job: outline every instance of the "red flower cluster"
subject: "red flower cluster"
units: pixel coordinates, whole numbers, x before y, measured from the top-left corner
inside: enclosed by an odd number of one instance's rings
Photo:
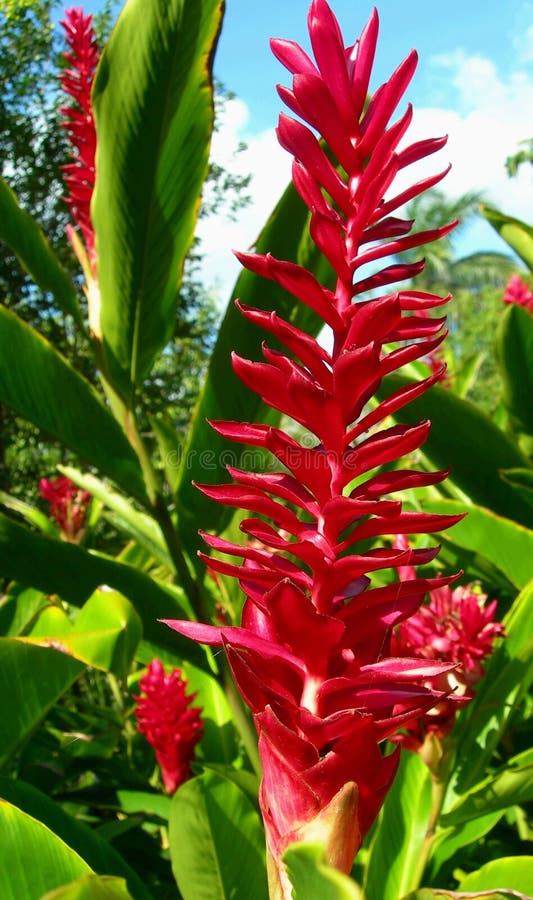
[[[195,746],[202,739],[203,729],[200,708],[190,706],[196,695],[186,696],[187,682],[183,679],[180,669],[174,669],[167,675],[159,659],[154,659],[148,667],[147,672],[139,682],[142,695],[135,698],[137,702],[135,712],[139,730],[154,748],[167,792],[172,795],[181,784],[192,776],[190,764],[194,757]]]
[[[67,200],[73,219],[83,234],[93,275],[96,276],[95,238],[90,216],[90,205],[95,182],[95,168],[96,134],[91,102],[91,90],[99,57],[99,53],[92,24],[92,16],[84,14],[82,8],[73,8],[65,11],[65,18],[62,22],[70,52],[64,54],[69,67],[64,70],[61,76],[62,89],[72,98],[75,104],[62,107],[60,111],[66,117],[62,125],[67,131],[74,150],[72,162],[62,167],[66,174],[64,179],[69,192]]]
[[[503,302],[507,304],[516,304],[524,307],[533,313],[533,293],[527,283],[520,278],[517,274],[511,276],[505,288],[503,298]]]
[[[49,503],[49,514],[58,524],[65,539],[74,543],[79,542],[85,533],[85,526],[88,508],[92,496],[88,491],[78,488],[68,477],[58,477],[53,479],[42,478],[39,483],[39,495]]]
[[[289,416],[316,436],[315,446],[307,447],[279,428],[263,424],[212,422],[214,429],[232,441],[268,449],[282,466],[279,472],[255,473],[228,467],[233,484],[200,487],[211,499],[253,513],[240,524],[248,540],[241,545],[205,533],[210,548],[244,560],[241,565],[206,556],[210,569],[237,578],[246,597],[240,628],[171,620],[168,625],[202,643],[224,646],[238,688],[254,716],[263,768],[260,802],[267,833],[273,896],[292,896],[280,858],[288,843],[305,839],[323,839],[330,863],[348,872],[361,841],[377,813],[394,778],[399,755],[381,756],[379,743],[448,694],[432,687],[430,680],[451,670],[453,665],[422,659],[395,658],[391,653],[392,628],[418,610],[426,591],[448,584],[453,578],[413,579],[384,586],[373,583],[372,572],[431,562],[439,549],[400,551],[390,547],[386,535],[434,532],[451,526],[458,518],[405,511],[392,493],[440,482],[447,475],[389,466],[397,459],[418,449],[427,438],[430,422],[389,425],[389,419],[438,380],[442,369],[419,383],[403,386],[370,407],[368,403],[389,373],[434,351],[443,340],[443,318],[429,318],[426,313],[449,300],[408,288],[378,295],[379,289],[418,274],[425,263],[392,263],[376,270],[374,263],[447,234],[452,226],[411,234],[413,222],[393,215],[404,204],[441,180],[447,170],[395,193],[391,189],[397,173],[444,146],[446,138],[423,140],[398,149],[413,117],[410,105],[396,122],[389,124],[414,72],[417,58],[413,50],[365,105],[378,34],[378,18],[375,11],[355,44],[347,49],[335,17],[325,0],[312,0],[308,22],[315,62],[295,42],[273,40],[273,52],[294,76],[292,90],[280,86],[280,97],[303,122],[281,114],[278,129],[279,143],[293,155],[294,185],[310,211],[310,235],[336,272],[336,287],[332,291],[302,267],[267,255],[237,254],[245,268],[277,283],[321,317],[331,331],[331,353],[304,331],[272,312],[239,305],[242,314],[285,345],[286,353],[263,346],[264,363],[232,356],[235,373],[273,409]],[[357,299],[369,290],[377,295],[369,299]]]
[[[429,749],[423,750],[428,735],[434,735],[442,741],[453,728],[458,701],[466,702],[472,698],[472,688],[484,674],[483,661],[492,653],[494,640],[504,634],[503,626],[494,620],[497,604],[495,600],[486,605],[487,595],[473,591],[472,586],[458,587],[452,591],[448,585],[432,590],[429,595],[429,603],[423,606],[411,617],[399,625],[393,638],[392,651],[399,656],[415,657],[453,663],[457,667],[448,675],[440,676],[440,682],[433,682],[433,686],[445,690],[447,686],[454,689],[454,696],[441,701],[436,707],[403,726],[402,733],[395,739],[410,750],[431,753]]]

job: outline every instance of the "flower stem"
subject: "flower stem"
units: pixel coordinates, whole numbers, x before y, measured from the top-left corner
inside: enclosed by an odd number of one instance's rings
[[[422,881],[433,843],[446,792],[447,785],[447,781],[440,778],[438,775],[432,774],[432,796],[431,809],[424,838],[417,861],[417,865],[411,882],[410,889],[415,890],[421,886]]]

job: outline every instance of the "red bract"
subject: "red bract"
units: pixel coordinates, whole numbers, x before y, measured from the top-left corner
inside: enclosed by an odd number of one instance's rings
[[[91,496],[89,492],[78,488],[68,477],[58,477],[54,479],[41,479],[39,483],[39,495],[49,503],[49,514],[58,524],[65,539],[71,542],[79,542],[85,533],[85,524]]]
[[[503,302],[507,304],[517,304],[524,307],[533,313],[533,294],[530,289],[528,284],[520,278],[517,274],[511,276],[505,288],[503,298]]]
[[[391,215],[408,201],[441,180],[445,171],[396,192],[391,187],[399,171],[444,146],[445,138],[424,140],[398,149],[412,118],[410,106],[394,124],[389,123],[415,69],[416,55],[413,51],[365,106],[379,25],[375,11],[354,46],[346,49],[338,24],[325,0],[313,0],[308,25],[316,63],[294,42],[273,40],[273,52],[294,76],[292,89],[278,88],[283,101],[324,139],[326,148],[306,124],[281,114],[278,131],[279,142],[294,156],[293,177],[296,189],[310,210],[310,235],[336,272],[335,290],[328,289],[301,266],[266,255],[237,254],[245,268],[280,285],[321,317],[331,333],[331,351],[276,313],[239,305],[243,315],[283,343],[288,354],[263,346],[264,363],[233,357],[234,372],[269,405],[314,433],[317,443],[308,448],[276,426],[230,422],[212,422],[215,431],[233,441],[268,449],[284,468],[278,472],[254,473],[228,467],[233,483],[199,488],[214,500],[253,513],[240,526],[249,539],[242,546],[206,533],[205,539],[210,548],[244,560],[242,565],[207,556],[211,570],[237,577],[246,596],[240,628],[179,621],[168,622],[174,629],[203,643],[224,646],[239,690],[253,712],[264,771],[260,799],[267,835],[273,896],[291,896],[280,856],[290,842],[306,838],[324,840],[330,862],[347,872],[394,778],[399,755],[382,756],[378,744],[447,694],[427,686],[430,680],[454,667],[430,660],[393,658],[390,651],[392,628],[417,610],[427,590],[448,585],[452,577],[410,580],[376,587],[371,573],[431,562],[439,549],[399,551],[390,547],[389,535],[434,532],[451,526],[458,518],[404,511],[397,492],[442,481],[447,473],[389,467],[403,455],[414,453],[426,440],[431,423],[401,424],[400,410],[440,378],[440,371],[419,383],[404,385],[369,407],[385,375],[436,350],[443,338],[443,319],[424,315],[449,299],[408,288],[359,300],[360,295],[412,277],[425,265],[396,262],[376,269],[373,263],[442,236],[453,226],[411,234],[412,222]]]
[[[166,790],[170,794],[174,793],[180,785],[192,776],[190,764],[193,759],[196,745],[201,739],[203,731],[200,708],[190,706],[197,695],[187,696],[186,691],[188,686],[179,669],[174,669],[167,675],[159,659],[154,659],[148,667],[146,675],[140,679],[139,684],[142,694],[136,698],[137,704],[135,711],[139,730],[147,739],[154,749],[161,771]]]
[[[65,11],[65,18],[62,22],[70,52],[64,54],[68,67],[62,72],[61,81],[63,89],[73,100],[75,104],[62,107],[60,111],[66,117],[62,125],[67,131],[74,150],[72,162],[62,167],[65,174],[64,180],[69,192],[67,200],[73,219],[83,233],[93,276],[96,277],[95,239],[90,214],[90,205],[95,182],[95,168],[96,134],[91,102],[91,89],[99,57],[98,49],[92,23],[92,16],[84,14],[82,8],[72,8]]]

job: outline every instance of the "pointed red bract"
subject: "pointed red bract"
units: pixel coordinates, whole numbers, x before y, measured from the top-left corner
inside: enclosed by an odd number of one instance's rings
[[[446,679],[455,663],[408,661],[391,653],[392,629],[417,611],[427,590],[445,587],[453,578],[416,578],[416,566],[430,563],[439,549],[391,549],[391,536],[447,530],[458,518],[404,511],[396,492],[442,481],[447,472],[424,473],[405,467],[379,473],[378,467],[395,465],[401,456],[416,453],[427,438],[431,423],[402,424],[401,408],[431,387],[441,373],[398,390],[369,405],[386,375],[437,350],[444,335],[443,320],[426,315],[449,300],[403,286],[363,300],[361,293],[413,278],[425,262],[403,263],[397,254],[447,233],[450,227],[412,234],[413,222],[390,214],[441,179],[445,171],[398,191],[393,185],[399,171],[442,148],[442,137],[405,145],[403,139],[411,121],[410,107],[396,122],[391,120],[414,72],[417,55],[412,51],[364,109],[379,27],[375,11],[358,41],[348,49],[326,0],[312,0],[308,21],[314,61],[292,41],[273,40],[272,50],[293,75],[292,89],[280,88],[281,97],[303,122],[281,114],[278,129],[279,142],[294,156],[293,183],[310,211],[310,235],[336,272],[334,291],[299,265],[267,255],[237,254],[246,269],[278,284],[321,317],[329,331],[328,349],[276,314],[241,306],[244,316],[275,337],[288,352],[263,347],[264,363],[233,356],[234,372],[272,408],[300,423],[312,438],[304,444],[275,426],[230,422],[211,423],[217,432],[231,440],[267,449],[284,468],[278,473],[248,473],[230,468],[233,484],[200,487],[212,499],[253,513],[240,525],[248,540],[240,544],[206,534],[207,545],[234,558],[231,562],[206,556],[211,570],[236,577],[246,597],[240,627],[218,627],[170,621],[171,627],[199,641],[224,646],[238,688],[254,714],[264,772],[260,800],[279,896],[291,896],[280,857],[291,840],[324,838],[331,862],[348,872],[358,846],[380,808],[397,768],[397,753],[383,757],[378,744],[449,695],[449,688],[435,688],[432,682]],[[394,573],[391,585],[374,585],[373,574],[391,568]],[[336,830],[333,810],[338,808],[352,826]],[[399,583],[397,573],[403,566],[414,569],[408,582]]]
[[[174,669],[167,675],[159,659],[153,659],[148,668],[146,673],[139,681],[141,695],[135,698],[137,702],[135,712],[139,730],[154,748],[167,792],[172,795],[182,783],[192,777],[191,764],[197,743],[202,739],[203,725],[200,708],[191,706],[196,694],[186,695],[187,685],[179,669]]]

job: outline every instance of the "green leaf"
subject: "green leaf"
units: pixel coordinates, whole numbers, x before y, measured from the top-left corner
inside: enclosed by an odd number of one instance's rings
[[[489,776],[461,797],[448,812],[441,817],[440,824],[445,827],[458,825],[480,816],[484,816],[495,811],[503,810],[509,806],[526,803],[533,799],[533,750],[528,750],[511,760],[494,775]]]
[[[23,633],[42,610],[49,605],[49,601],[45,594],[32,588],[26,588],[19,584],[13,583],[9,587],[5,595],[0,601],[0,636],[15,637]]]
[[[346,875],[325,863],[323,845],[305,842],[291,845],[284,853],[283,858],[293,889],[292,896],[294,900],[364,900],[363,894],[359,886]]]
[[[510,610],[503,620],[506,636],[489,660],[485,677],[477,684],[475,698],[461,713],[454,733],[457,751],[456,761],[449,794],[449,806],[459,794],[463,794],[475,785],[483,777],[494,750],[500,741],[516,710],[526,694],[533,679],[533,580],[517,597]]]
[[[131,900],[132,895],[128,892],[126,883],[124,879],[111,876],[100,876],[92,874],[84,876],[62,887],[45,894],[39,900]]]
[[[129,815],[140,813],[145,813],[152,817],[169,821],[171,798],[162,794],[145,791],[117,790],[116,794],[121,810]]]
[[[466,511],[467,516],[450,530],[449,537],[453,544],[478,553],[485,557],[498,569],[519,589],[525,587],[533,577],[533,532],[515,522],[497,515],[489,510],[452,500],[433,500],[422,502],[423,509],[434,513],[455,515]]]
[[[526,896],[526,900],[533,895],[533,856],[505,857],[489,862],[476,871],[469,874],[461,880],[459,887],[461,891],[476,891],[500,889],[508,889],[521,892]]]
[[[68,814],[55,802],[33,786],[12,778],[0,777],[0,797],[43,824],[82,858],[97,874],[119,876],[127,879],[128,887],[135,900],[151,900],[151,896],[145,888],[136,873],[128,865],[110,843],[100,837],[96,831]]]
[[[258,396],[242,384],[233,371],[231,363],[232,350],[247,358],[260,359],[265,332],[246,320],[235,307],[234,300],[238,297],[243,304],[262,309],[275,310],[279,316],[316,336],[323,324],[319,317],[275,283],[243,270],[236,283],[217,337],[188,440],[183,453],[177,497],[180,530],[184,545],[190,549],[192,555],[200,544],[197,533],[199,525],[218,532],[225,528],[233,512],[208,499],[196,489],[192,483],[219,483],[227,480],[226,463],[239,466],[243,452],[247,454],[246,463],[248,468],[260,467],[261,453],[227,441],[216,434],[205,420],[219,419],[251,422],[264,421],[267,416],[270,422],[278,421],[279,416],[271,411]],[[308,237],[308,211],[291,183],[285,191],[258,238],[255,249],[259,253],[271,252],[273,256],[297,263],[313,273],[321,283],[331,287],[333,276],[330,266]],[[276,347],[278,343],[269,337],[269,345]]]
[[[127,498],[110,489],[101,479],[89,474],[84,474],[69,466],[57,466],[58,470],[64,475],[68,477],[77,485],[101,501],[104,505],[115,513],[114,523],[148,550],[153,557],[173,572],[174,567],[168,552],[160,529],[156,521],[147,514],[136,509]]]
[[[470,844],[475,843],[491,831],[504,814],[503,809],[493,813],[473,819],[456,826],[438,829],[431,846],[429,859],[424,880],[431,882],[439,881],[443,882],[441,872],[445,864],[450,860],[452,861],[446,868],[447,872],[453,864],[453,858],[457,851]]]
[[[421,850],[426,833],[431,806],[431,780],[429,770],[417,754],[403,752],[397,775],[380,814],[379,823],[370,847],[370,854],[365,876],[364,891],[369,900],[397,900],[412,886],[417,872]]]
[[[179,475],[180,461],[183,448],[181,440],[171,419],[160,416],[155,417],[150,417],[150,423],[157,441],[160,457],[168,484],[173,494],[176,490],[179,483]]]
[[[95,390],[45,339],[4,307],[0,307],[0,342],[2,346],[0,357],[0,400],[53,437],[67,445],[84,460],[98,468],[142,502],[147,503],[141,469],[135,454],[119,426],[103,404]]]
[[[259,816],[251,803],[236,785],[208,770],[202,775],[187,782],[178,789],[172,801],[169,825],[169,840],[173,873],[184,900],[251,900],[266,900],[268,895],[264,851],[264,835]]]
[[[33,525],[46,534],[53,537],[59,537],[59,530],[57,524],[44,513],[35,507],[3,491],[0,491],[0,504],[22,516],[29,524]]]
[[[425,419],[431,420],[432,424],[429,436],[423,447],[423,451],[437,468],[453,467],[449,479],[470,497],[472,502],[529,527],[533,527],[533,511],[499,475],[499,470],[517,467],[528,468],[528,459],[522,455],[512,440],[495,426],[491,420],[471,403],[456,396],[452,392],[435,385],[431,390],[402,409],[397,420],[407,424],[413,424]],[[378,393],[381,399],[409,383],[410,379],[397,375],[391,375],[384,380],[384,384]]]
[[[100,585],[108,585],[127,597],[133,604],[143,623],[143,640],[139,654],[140,658],[149,660],[155,655],[176,666],[185,657],[201,668],[207,668],[206,654],[196,643],[180,636],[157,620],[168,618],[190,618],[191,614],[186,600],[179,588],[160,583],[132,566],[90,553],[78,546],[65,542],[56,541],[30,531],[0,513],[0,570],[4,576],[26,585],[38,588],[48,594],[55,594],[80,607]]]
[[[513,891],[499,890],[495,892],[491,890],[478,893],[467,893],[426,888],[422,888],[407,895],[401,900],[440,900],[460,900],[469,898],[479,900],[514,900],[528,900],[530,899]]]
[[[0,830],[2,837],[0,844],[0,870],[2,874],[2,900],[21,900],[25,898],[41,898],[43,894],[92,872],[90,868],[82,858],[43,824],[4,800],[0,800]]]
[[[528,435],[533,435],[533,378],[531,362],[533,358],[533,317],[532,313],[516,304],[512,304],[503,313],[500,320],[496,338],[496,350],[499,362],[503,391],[503,401],[517,427]]]
[[[452,389],[455,394],[464,399],[474,384],[483,361],[484,355],[480,353],[466,358],[463,362],[460,368],[453,373]]]
[[[222,17],[223,0],[128,0],[115,26],[100,63],[93,88],[93,102],[98,140],[96,167],[97,177],[92,209],[98,260],[104,357],[113,384],[129,399],[133,388],[147,375],[156,356],[173,336],[178,291],[184,259],[192,240],[202,186],[207,170],[213,111],[210,64]]]
[[[204,734],[200,745],[202,750],[203,756],[207,761],[215,763],[231,763],[237,755],[237,736],[233,720],[233,715],[223,690],[213,675],[196,668],[189,663],[185,663],[182,667],[183,674],[189,685],[188,693],[196,693],[195,705],[201,706],[204,725]]]
[[[44,646],[55,646],[91,666],[116,675],[121,679],[125,679],[131,668],[137,647],[142,636],[142,624],[140,618],[131,603],[119,593],[108,588],[98,588],[81,609],[74,624],[67,629],[61,628],[55,632],[52,622],[49,628],[43,625],[44,613],[38,620],[34,628],[24,640]]]
[[[0,695],[2,699],[2,714],[0,718],[0,765],[2,767],[44,717],[61,696],[65,693],[86,667],[77,660],[54,649],[33,646],[15,638],[0,638]]]
[[[525,223],[485,204],[480,204],[480,211],[481,213],[497,232],[500,236],[522,259],[531,271],[533,271],[533,228]]]
[[[500,474],[504,481],[510,484],[523,498],[528,503],[533,507],[533,469],[523,469],[518,468],[514,469],[502,470]]]
[[[21,265],[43,291],[52,293],[59,307],[65,312],[72,315],[78,324],[83,327],[83,320],[78,303],[74,286],[69,276],[56,257],[42,230],[29,214],[20,207],[14,193],[4,180],[0,178],[0,239],[6,242],[16,255]]]

